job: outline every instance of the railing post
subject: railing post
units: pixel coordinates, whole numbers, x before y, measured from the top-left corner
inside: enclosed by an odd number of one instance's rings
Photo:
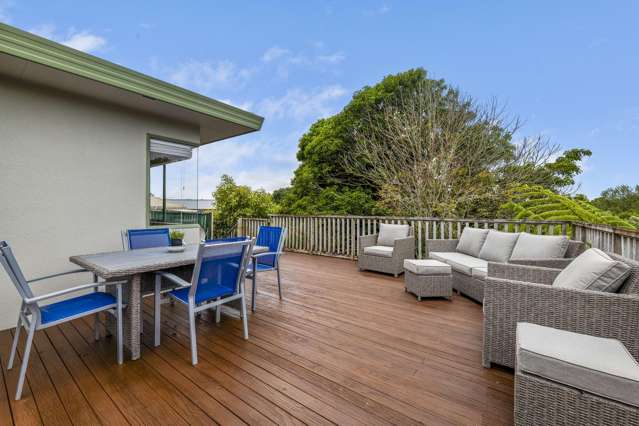
[[[615,254],[622,255],[622,235],[616,232],[616,229],[613,228],[613,251]]]
[[[236,233],[237,235],[235,236],[241,236],[242,234],[242,220],[244,220],[240,217],[237,222]]]

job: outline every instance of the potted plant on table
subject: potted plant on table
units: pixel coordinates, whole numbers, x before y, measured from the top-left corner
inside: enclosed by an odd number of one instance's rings
[[[183,246],[183,244],[184,232],[174,230],[170,232],[170,242],[171,246],[175,247],[179,247]]]

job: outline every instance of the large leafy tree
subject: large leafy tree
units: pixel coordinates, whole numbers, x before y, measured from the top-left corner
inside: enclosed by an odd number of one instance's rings
[[[214,223],[213,230],[215,236],[227,236],[235,233],[235,228],[239,217],[250,217],[263,218],[268,217],[268,214],[277,212],[277,208],[271,195],[263,190],[252,190],[249,186],[237,185],[231,176],[223,175],[220,183],[213,194],[214,207],[213,210],[213,219]]]
[[[278,197],[284,212],[300,214],[361,214],[382,213],[376,202],[376,195],[378,188],[346,170],[342,161],[354,144],[354,130],[362,128],[371,114],[379,113],[383,105],[394,101],[402,90],[408,90],[427,80],[426,73],[423,69],[417,69],[386,77],[374,86],[367,86],[356,92],[348,105],[339,113],[329,118],[318,120],[300,140],[297,158],[301,164],[295,172],[291,187],[279,192]]]

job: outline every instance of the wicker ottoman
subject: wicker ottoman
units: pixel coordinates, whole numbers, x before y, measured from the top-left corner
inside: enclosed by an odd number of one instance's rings
[[[439,297],[452,298],[452,272],[450,266],[437,260],[429,259],[424,259],[420,260],[414,259],[408,259],[404,261],[405,283],[405,290],[417,296],[418,302],[423,297]]]

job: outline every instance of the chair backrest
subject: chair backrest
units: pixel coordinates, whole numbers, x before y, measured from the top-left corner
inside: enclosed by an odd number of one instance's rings
[[[125,233],[125,249],[130,250],[158,247],[168,247],[170,244],[170,235],[169,228],[146,228],[142,229],[128,229]]]
[[[573,240],[569,240],[568,249],[567,247],[566,253],[564,257],[567,258],[575,258],[585,251],[586,248],[584,243],[580,241]]]
[[[618,293],[624,294],[639,295],[639,262],[610,252],[606,253],[613,259],[624,263],[631,268],[631,273],[625,280],[621,287],[619,288]]]
[[[14,256],[10,247],[6,241],[0,241],[0,262],[9,276],[17,290],[23,300],[26,298],[30,298],[34,296]]]
[[[206,292],[213,287],[223,287],[234,294],[239,293],[241,284],[244,279],[255,241],[255,239],[244,239],[239,241],[225,242],[201,243],[199,247],[191,285],[189,292],[189,298],[196,299],[199,292]]]
[[[230,242],[234,242],[247,240],[249,238],[246,236],[240,236],[236,237],[229,237],[205,240],[206,245],[207,244],[220,243]]]
[[[256,245],[269,247],[269,252],[276,252],[280,253],[282,251],[287,231],[285,227],[260,226],[256,240]],[[275,268],[279,255],[270,255],[268,256],[263,256],[258,258],[258,263],[270,266]]]

